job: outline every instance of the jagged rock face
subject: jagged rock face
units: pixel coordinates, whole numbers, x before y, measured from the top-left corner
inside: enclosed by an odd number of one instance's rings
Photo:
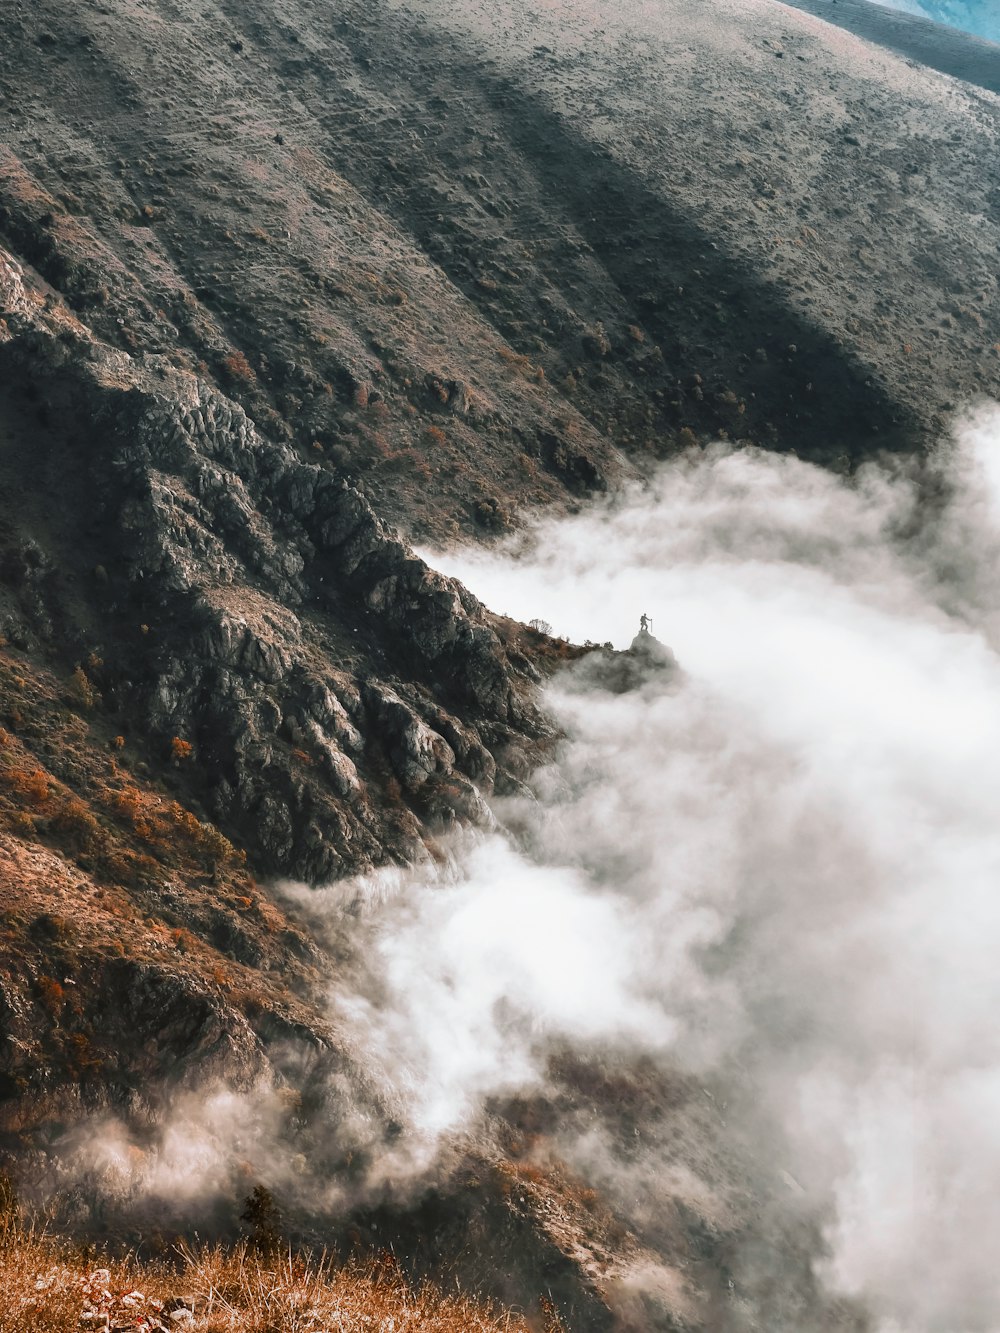
[[[0,244],[5,245],[3,391],[14,443],[0,455],[0,558],[11,637],[30,635],[68,663],[103,657],[100,689],[125,726],[148,734],[158,764],[174,739],[195,746],[189,785],[263,868],[320,879],[412,853],[429,822],[481,813],[479,794],[524,775],[517,748],[543,731],[529,704],[532,674],[520,645],[462,590],[428,570],[400,537],[491,537],[534,505],[569,506],[666,455],[722,433],[847,466],[879,449],[926,444],[957,397],[997,388],[994,149],[998,124],[993,104],[828,37],[816,20],[758,0],[726,0],[710,20],[693,0],[671,0],[643,18],[649,32],[636,43],[627,11],[610,15],[598,46],[585,7],[498,0],[488,6],[286,3],[159,2],[146,7],[11,1],[0,80],[10,131],[0,158]],[[673,39],[672,25],[690,33],[714,79],[711,91]]]
[[[356,1111],[365,1051],[344,1051],[323,1004],[331,973],[351,960],[317,948],[241,866],[319,881],[411,856],[452,820],[488,821],[488,793],[519,789],[549,736],[532,703],[537,662],[558,663],[572,651],[489,615],[461,586],[430,571],[406,541],[490,538],[539,505],[567,508],[670,455],[722,434],[848,467],[880,450],[936,441],[955,402],[998,388],[996,101],[918,72],[771,0],[665,0],[648,7],[592,5],[506,0],[455,6],[451,0],[103,0],[8,0],[0,67],[0,565],[0,748],[17,762],[0,770],[0,903],[6,935],[0,1001],[0,1152],[109,1108],[153,1126],[172,1090],[215,1075],[240,1088],[266,1073],[302,1095],[307,1125],[281,1124],[323,1178],[341,1180],[392,1141],[393,1108],[364,1097],[364,1152],[330,1134]],[[540,1126],[573,1112],[589,1128],[640,1092],[665,1109],[663,1143],[689,1154],[692,1128],[711,1162],[728,1160],[702,1090],[630,1070],[599,1088],[582,1068],[561,1074],[541,1105],[497,1108],[484,1161],[449,1166],[423,1210],[390,1199],[367,1239],[417,1232],[433,1265],[457,1255],[475,1284],[504,1279],[518,1304],[552,1291],[575,1328],[744,1328],[726,1276],[739,1243],[758,1248],[767,1197],[755,1164],[736,1164],[724,1193],[738,1202],[729,1221],[684,1199],[643,1238],[702,1293],[689,1310],[610,1312],[615,1273],[643,1258],[637,1239],[557,1169],[546,1175],[527,1146]],[[581,675],[609,689],[634,689],[660,655],[641,639],[631,654],[590,654]],[[816,1244],[784,1235],[775,1251],[793,1258],[808,1293]],[[48,703],[28,719],[21,674]],[[770,1327],[797,1321],[777,1288]],[[817,1327],[861,1327],[823,1309]],[[66,722],[65,690],[83,711]]]
[[[411,806],[433,823],[451,817],[488,819],[479,791],[490,792],[498,772],[491,748],[546,733],[530,699],[538,674],[523,656],[512,662],[488,612],[460,585],[430,570],[334,469],[302,461],[289,445],[264,438],[242,408],[207,383],[156,358],[136,360],[95,340],[62,309],[50,315],[33,303],[15,258],[3,256],[5,335],[0,357],[10,378],[22,377],[74,424],[73,445],[96,532],[82,602],[73,609],[81,637],[76,647],[106,659],[104,690],[126,718],[166,746],[181,741],[204,778],[204,798],[214,818],[239,835],[263,867],[317,881],[361,869],[381,859],[413,854],[421,828]],[[5,620],[9,637],[32,631],[46,640],[67,606],[50,585],[40,593],[30,571],[55,557],[12,533],[9,563],[20,562],[22,595]],[[49,503],[72,508],[71,497],[56,493]],[[385,815],[387,783],[394,809]]]

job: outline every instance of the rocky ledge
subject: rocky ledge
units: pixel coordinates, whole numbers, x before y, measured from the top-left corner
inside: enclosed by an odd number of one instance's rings
[[[78,684],[154,752],[183,772],[197,802],[247,850],[256,866],[315,881],[366,869],[380,859],[411,857],[429,831],[456,819],[489,819],[482,797],[523,777],[531,750],[548,734],[531,698],[540,673],[529,659],[531,636],[493,616],[459,584],[429,569],[336,468],[264,435],[241,407],[203,379],[153,354],[133,356],[101,342],[14,256],[0,251],[0,369],[13,410],[35,414],[8,466],[30,494],[8,514],[1,535],[0,633],[17,647],[64,657]],[[78,516],[70,525],[45,522],[52,512]]]

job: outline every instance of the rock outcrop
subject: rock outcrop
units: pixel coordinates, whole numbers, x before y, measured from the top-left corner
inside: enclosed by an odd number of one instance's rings
[[[5,600],[3,631],[15,642],[34,638],[53,651],[101,661],[99,687],[107,705],[179,766],[186,764],[211,816],[241,841],[260,867],[316,881],[364,869],[382,858],[411,856],[419,845],[422,819],[452,817],[489,819],[482,801],[498,776],[496,753],[518,738],[542,738],[547,730],[530,699],[539,675],[522,654],[508,655],[494,619],[462,586],[428,568],[336,468],[302,460],[291,445],[266,438],[238,404],[204,381],[156,356],[136,357],[103,344],[58,303],[44,300],[13,256],[2,254],[4,332],[0,363],[9,380],[29,386],[62,419],[69,466],[50,478],[49,503],[69,513],[82,499],[86,514],[86,573],[70,595],[44,574],[54,560],[80,560],[59,537],[47,553],[27,530],[7,534],[6,564],[22,569],[18,592]],[[71,641],[53,642],[55,622],[70,629]],[[29,467],[38,468],[46,446],[35,441]]]

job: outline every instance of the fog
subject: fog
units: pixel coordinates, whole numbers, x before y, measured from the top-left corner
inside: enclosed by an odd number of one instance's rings
[[[329,1013],[350,1060],[310,1092],[309,1060],[291,1050],[279,1084],[181,1098],[141,1162],[120,1125],[93,1125],[79,1154],[93,1172],[122,1176],[129,1190],[182,1201],[190,1187],[231,1194],[247,1164],[285,1197],[332,1211],[431,1179],[458,1139],[480,1136],[498,1097],[550,1091],[555,1061],[568,1053],[597,1069],[651,1068],[701,1087],[697,1102],[636,1101],[623,1147],[613,1101],[602,1120],[568,1103],[547,1147],[605,1196],[657,1255],[656,1219],[680,1199],[712,1228],[767,1224],[772,1265],[781,1263],[779,1215],[810,1220],[813,1276],[832,1297],[856,1298],[882,1333],[991,1333],[1000,1327],[1000,1026],[1000,822],[1000,411],[981,406],[914,476],[903,466],[871,465],[847,479],[790,457],[720,446],[666,463],[651,481],[569,517],[548,517],[495,549],[428,556],[500,612],[549,621],[558,634],[629,648],[644,612],[680,665],[596,652],[551,681],[543,700],[565,737],[523,795],[493,800],[498,828],[454,834],[437,859],[317,890],[285,883],[276,889],[331,950]],[[828,1327],[821,1310],[763,1314],[752,1294],[762,1255],[747,1251],[732,1264],[745,1327],[797,1333]],[[622,1280],[662,1291],[682,1311],[685,1278],[654,1259]],[[294,1092],[301,1133],[289,1136],[287,1110]],[[355,1160],[349,1182],[336,1163]]]
[[[732,1134],[767,1134],[761,1148],[824,1220],[826,1247],[815,1264],[829,1291],[859,1297],[884,1330],[944,1333],[1000,1328],[1000,1195],[1000,1058],[998,941],[1000,937],[1000,657],[997,650],[1000,416],[985,407],[959,424],[920,487],[902,471],[870,466],[849,480],[781,455],[718,448],[666,464],[651,483],[567,518],[545,520],[498,550],[431,557],[498,611],[545,619],[566,636],[629,646],[643,612],[677,655],[681,671],[650,669],[635,689],[617,694],[587,665],[554,680],[546,697],[567,738],[552,765],[535,776],[535,798],[496,803],[504,832],[456,845],[448,868],[419,868],[372,911],[376,991],[332,1002],[401,1096],[412,1160],[473,1118],[490,1094],[544,1084],[547,1052],[560,1041],[600,1058],[633,1054],[717,1081],[753,1086],[754,1116]],[[615,1164],[589,1139],[563,1148],[606,1186]],[[632,1172],[656,1176],[654,1158]]]

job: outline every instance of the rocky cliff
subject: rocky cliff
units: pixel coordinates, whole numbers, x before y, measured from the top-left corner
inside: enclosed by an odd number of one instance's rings
[[[275,1142],[333,1192],[295,1214],[300,1234],[376,1246],[394,1238],[424,1271],[447,1260],[464,1279],[536,1310],[543,1291],[574,1328],[741,1328],[748,1308],[769,1327],[861,1328],[860,1315],[817,1296],[811,1265],[819,1223],[778,1209],[768,1172],[722,1141],[723,1116],[693,1081],[633,1067],[599,1072],[562,1059],[548,1095],[493,1105],[477,1141],[455,1143],[407,1194],[362,1188],[396,1133],[393,1110],[325,1003],[332,980],[350,980],[357,940],[333,948],[267,886],[281,876],[314,885],[440,853],[440,835],[458,824],[489,825],[491,796],[521,792],[555,740],[537,686],[581,650],[497,615],[414,553],[414,544],[497,540],[538,507],[567,511],[672,455],[720,437],[794,451],[846,472],[873,455],[926,449],[957,402],[1000,390],[998,106],[991,92],[931,73],[771,0],[670,1],[643,15],[592,12],[582,3],[272,0],[9,0],[0,26],[0,828],[0,1149],[25,1191],[80,1228],[151,1231],[135,1197],[108,1199],[70,1167],[91,1125],[124,1125],[122,1153],[149,1154],[188,1092],[217,1085],[263,1099],[263,1120],[238,1122],[251,1171]],[[555,1158],[534,1153],[563,1117],[617,1129],[620,1109],[656,1105],[663,1144],[696,1179],[640,1237]],[[645,669],[635,653],[588,666],[611,688],[630,689]],[[736,1254],[766,1251],[759,1292],[732,1294]],[[663,1286],[654,1308],[634,1297],[632,1277],[655,1270]]]
[[[44,402],[44,418],[8,450],[3,466],[12,490],[32,483],[45,493],[44,539],[12,515],[4,557],[9,576],[3,627],[5,638],[22,651],[58,645],[130,739],[183,765],[210,813],[239,838],[259,867],[316,881],[365,869],[376,860],[414,855],[424,822],[487,818],[481,797],[527,768],[523,746],[546,732],[530,697],[539,674],[518,646],[517,627],[501,624],[459,585],[429,570],[338,471],[300,458],[288,444],[263,437],[245,411],[203,380],[156,357],[137,358],[97,341],[64,306],[27,285],[17,260],[5,255],[2,359],[7,392],[21,406]]]

